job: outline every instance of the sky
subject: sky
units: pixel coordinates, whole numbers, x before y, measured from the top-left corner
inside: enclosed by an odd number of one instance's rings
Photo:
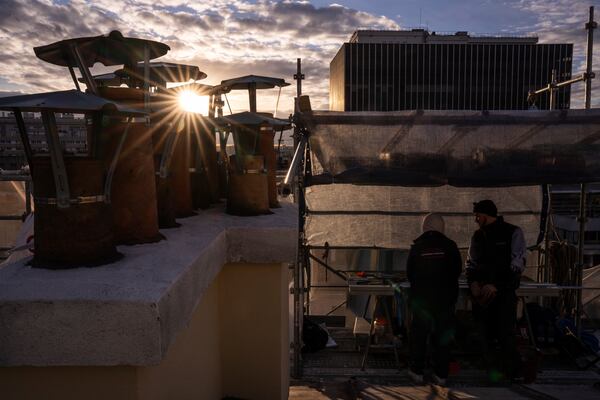
[[[309,1],[223,0],[201,1],[169,0],[73,0],[0,0],[0,95],[70,89],[73,85],[67,69],[48,64],[34,57],[33,47],[68,38],[104,34],[116,29],[128,36],[157,40],[168,44],[172,50],[160,60],[196,65],[209,76],[200,83],[218,84],[221,80],[249,74],[264,75],[284,78],[293,85],[282,89],[277,116],[288,116],[292,111],[296,87],[293,78],[296,68],[296,59],[300,57],[306,78],[303,82],[303,93],[310,95],[313,109],[328,109],[329,63],[340,47],[356,29],[406,29],[422,27],[437,32],[466,31],[477,34],[509,34],[538,35],[540,42],[574,43],[574,75],[585,69],[586,32],[584,28],[590,5],[596,6],[596,21],[600,21],[600,0],[431,0]],[[276,104],[277,91],[259,91],[258,111],[273,111]],[[583,84],[573,86],[571,108],[583,108]],[[229,96],[234,111],[247,108],[246,97],[240,93]],[[600,74],[593,83],[592,106],[600,107]],[[600,72],[600,37],[596,29],[594,68]],[[95,67],[93,73],[106,72],[105,68]]]

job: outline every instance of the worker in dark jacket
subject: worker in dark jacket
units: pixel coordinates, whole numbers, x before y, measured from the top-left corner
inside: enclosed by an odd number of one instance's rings
[[[475,318],[480,321],[485,337],[484,355],[491,369],[492,379],[502,377],[510,379],[517,378],[520,372],[521,363],[516,347],[515,337],[517,301],[516,290],[519,286],[521,274],[525,267],[526,247],[523,232],[520,228],[504,221],[502,217],[497,215],[497,206],[490,200],[483,200],[474,204],[474,214],[479,228],[472,237],[466,268],[467,278],[473,299],[473,310]],[[499,363],[493,362],[496,347],[500,352]]]
[[[454,337],[454,329],[453,325],[455,306],[458,295],[458,279],[462,269],[462,260],[456,243],[444,235],[444,220],[440,215],[431,213],[424,217],[422,225],[422,235],[415,239],[408,256],[407,265],[407,274],[411,285],[409,302],[412,315],[412,321],[410,329],[410,349],[411,367],[408,375],[417,383],[422,383],[427,354],[428,342],[430,342],[434,374],[432,378],[435,383],[444,385],[448,375],[449,361],[449,347]]]

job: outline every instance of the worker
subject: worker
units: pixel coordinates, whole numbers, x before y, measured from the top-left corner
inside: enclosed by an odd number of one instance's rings
[[[473,299],[473,312],[476,320],[480,322],[484,337],[483,355],[488,365],[491,381],[519,378],[521,366],[520,357],[517,351],[515,338],[517,301],[516,290],[519,286],[521,273],[525,270],[526,248],[523,232],[520,228],[504,221],[502,216],[498,216],[497,206],[490,199],[474,203],[475,220],[479,227],[472,237],[466,267],[467,279]],[[498,357],[494,357],[497,349],[500,353]]]
[[[407,261],[407,271],[408,279],[411,284],[409,302],[412,317],[409,340],[410,354],[410,363],[409,376],[416,384],[424,383],[424,372],[427,365],[427,354],[431,353],[433,373],[431,377],[434,384],[445,385],[449,368],[449,349],[454,337],[454,315],[458,292],[458,278],[462,270],[462,259],[456,243],[444,235],[445,224],[441,215],[432,213],[425,216],[422,222],[422,234],[416,239],[411,247]]]

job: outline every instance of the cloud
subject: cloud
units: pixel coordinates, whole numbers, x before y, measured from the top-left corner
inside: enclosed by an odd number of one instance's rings
[[[225,79],[250,73],[281,77],[293,84],[292,76],[296,71],[296,59],[301,58],[306,79],[303,83],[304,93],[310,95],[314,108],[328,108],[329,63],[340,47],[356,29],[399,29],[398,24],[390,18],[334,4],[319,8],[307,1],[215,0],[208,2],[191,2],[184,0],[73,0],[69,2],[46,0],[0,0],[0,39],[3,45],[0,51],[0,89],[33,92],[71,88],[73,84],[66,69],[45,63],[35,57],[31,48],[70,37],[100,35],[118,28],[124,35],[163,41],[172,48],[163,60],[198,65],[208,76],[204,83],[216,84]],[[506,31],[537,34],[542,42],[574,43],[573,74],[583,71],[586,36],[583,25],[587,18],[588,0],[506,0],[500,5],[524,15],[521,20],[534,22],[524,25],[507,26]],[[295,85],[283,89],[279,108],[287,113],[292,110]],[[572,107],[582,107],[582,84],[573,85]],[[235,92],[230,98],[239,108],[245,106],[244,96]],[[600,65],[600,41],[597,41],[594,64]],[[595,93],[600,93],[600,76],[594,80]],[[271,102],[276,94],[258,93]],[[94,73],[107,72],[105,68],[95,67]],[[600,106],[600,94],[593,103]]]
[[[296,69],[296,59],[301,57],[306,78],[304,84],[305,92],[311,95],[316,108],[328,108],[328,64],[343,42],[358,28],[383,29],[397,29],[398,25],[391,19],[337,5],[316,7],[308,2],[296,1],[256,1],[242,0],[202,2],[186,2],[182,0],[103,0],[91,1],[75,0],[67,3],[47,0],[0,0],[4,11],[0,18],[0,39],[4,43],[1,51],[0,80],[28,92],[69,88],[73,85],[66,69],[50,65],[35,58],[31,48],[66,38],[104,34],[118,28],[124,35],[163,41],[172,48],[164,60],[197,65],[210,76],[205,82],[214,84],[231,77],[249,74],[277,76],[291,81]],[[292,110],[295,91],[290,87],[283,90],[280,108],[288,112]],[[102,68],[95,68],[94,72],[106,70]]]
[[[550,2],[546,0],[521,0],[514,2],[513,6],[527,13],[534,15],[536,21],[533,26],[514,26],[515,31],[523,33],[533,33],[539,37],[541,43],[573,43],[573,59],[572,72],[574,77],[586,71],[587,32],[584,27],[589,18],[589,0],[554,0]],[[572,86],[571,99],[571,108],[584,108],[584,83],[577,83]],[[600,107],[600,74],[596,73],[597,78],[592,81],[592,107]],[[600,71],[600,41],[596,40],[594,46],[593,66],[596,71]],[[598,15],[596,11],[595,20],[598,21]]]

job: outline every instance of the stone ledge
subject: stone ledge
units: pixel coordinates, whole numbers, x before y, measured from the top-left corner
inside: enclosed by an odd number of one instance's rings
[[[161,231],[168,239],[154,244],[118,247],[125,257],[118,262],[100,267],[52,271],[26,267],[27,258],[0,268],[0,366],[132,365],[137,366],[155,365],[160,363],[177,334],[186,327],[195,308],[224,265],[232,262],[255,263],[286,263],[295,261],[297,242],[297,207],[285,203],[271,215],[243,218],[226,215],[221,207],[199,212],[198,216],[179,220],[182,227]]]

